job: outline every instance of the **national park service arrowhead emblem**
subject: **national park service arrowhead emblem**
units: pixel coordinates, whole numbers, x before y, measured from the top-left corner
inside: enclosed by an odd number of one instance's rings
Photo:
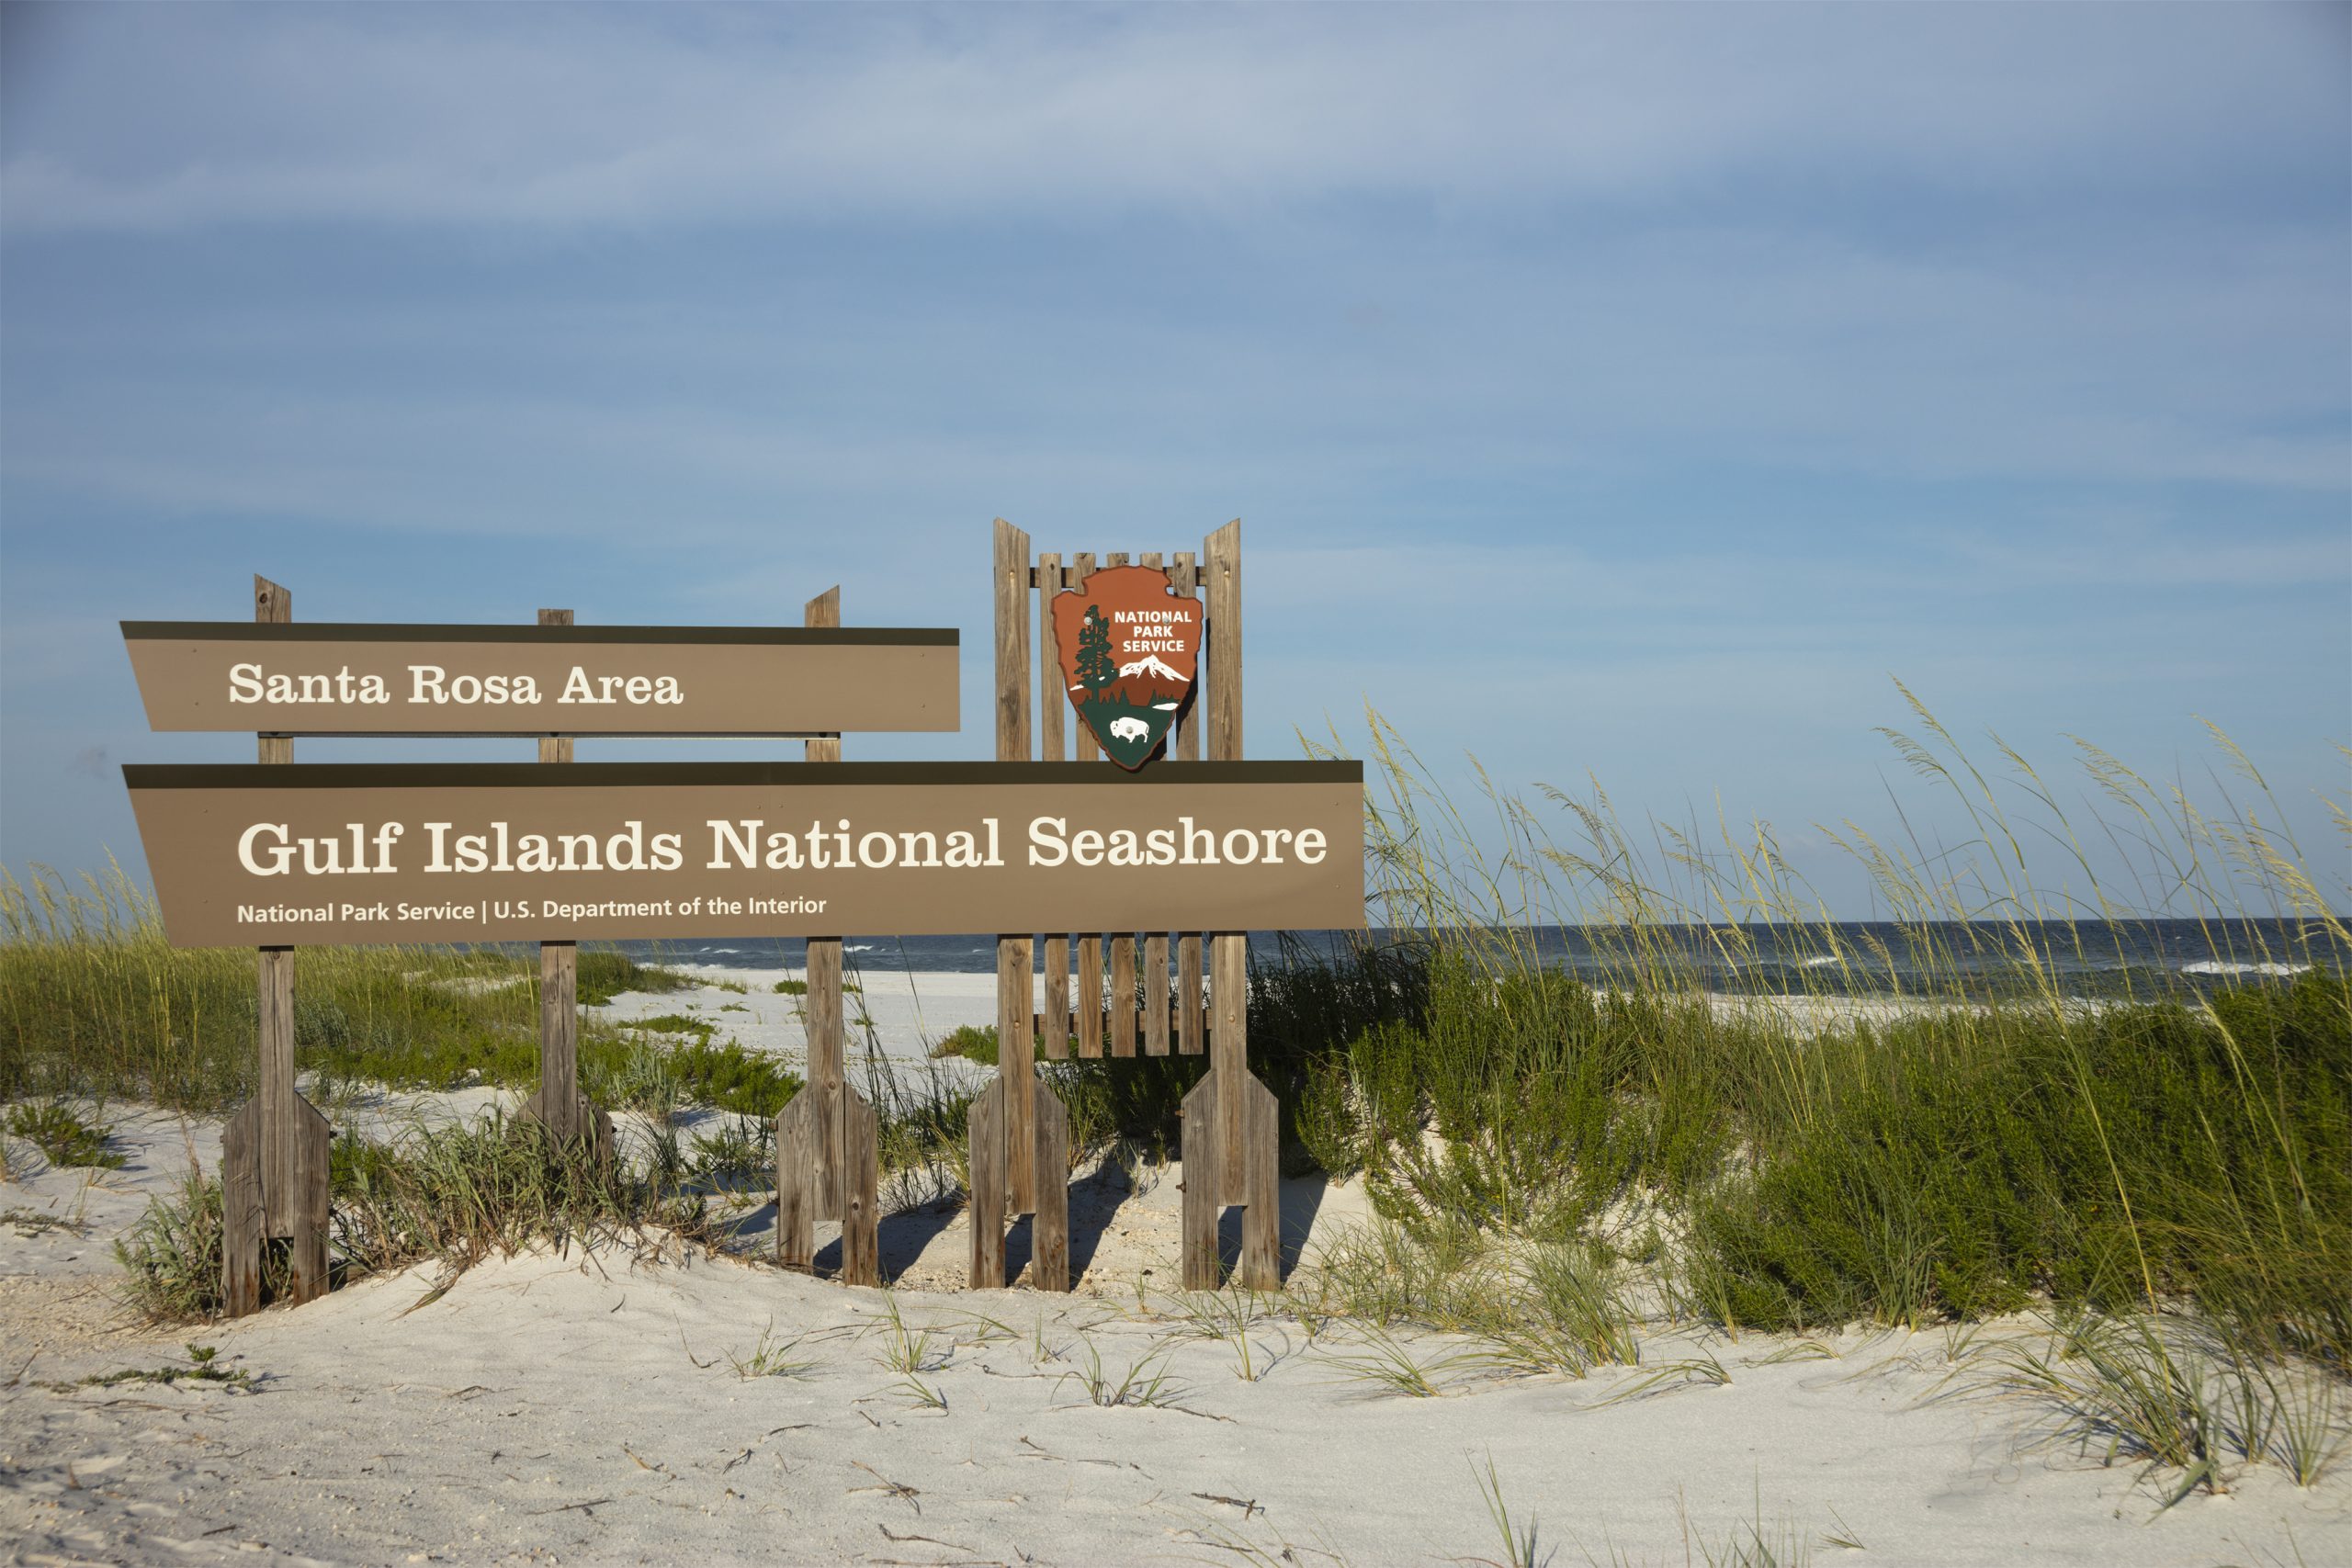
[[[1081,586],[1057,593],[1050,605],[1063,681],[1071,704],[1111,759],[1127,771],[1138,770],[1157,751],[1194,685],[1204,623],[1199,600],[1172,593],[1165,570],[1126,565],[1095,570]]]

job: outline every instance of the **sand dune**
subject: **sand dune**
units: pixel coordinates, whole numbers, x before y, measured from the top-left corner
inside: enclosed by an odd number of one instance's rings
[[[143,1112],[120,1128],[130,1166],[113,1174],[18,1168],[0,1204],[0,1547],[9,1562],[416,1562],[1029,1563],[1266,1562],[1385,1564],[1501,1558],[1481,1482],[1490,1463],[1510,1512],[1566,1562],[1697,1562],[1757,1531],[1789,1562],[1880,1563],[2316,1564],[2352,1562],[2352,1484],[2343,1473],[2299,1490],[2271,1465],[2233,1469],[2228,1495],[2163,1505],[2171,1480],[2052,1442],[2046,1409],[1987,1389],[1993,1356],[2035,1333],[2026,1319],[1991,1325],[1961,1349],[1942,1333],[1847,1332],[1811,1344],[1656,1323],[1641,1364],[1574,1379],[1496,1376],[1447,1335],[1405,1337],[1444,1393],[1404,1398],[1361,1374],[1362,1336],[1271,1312],[1250,1328],[1250,1381],[1235,1341],[1204,1337],[1175,1295],[1177,1168],[1090,1172],[1072,1202],[1080,1292],[961,1292],[964,1218],[951,1203],[892,1214],[884,1230],[892,1293],[781,1272],[761,1263],[770,1211],[747,1208],[739,1259],[684,1247],[530,1255],[481,1265],[429,1303],[431,1269],[364,1281],[310,1306],[177,1332],[139,1329],[114,1302],[110,1244],[154,1193],[218,1157],[219,1122]],[[985,976],[905,997],[868,977],[865,1004],[892,1054],[910,1057],[989,996]],[[788,999],[717,992],[622,1000],[616,1012],[673,1012],[691,1000],[753,1043],[791,1050]],[[1285,1189],[1286,1241],[1309,1250],[1367,1213],[1353,1189],[1295,1181]],[[346,1125],[481,1111],[494,1090],[379,1097],[343,1106]],[[81,1380],[185,1361],[191,1338],[253,1380],[249,1387]]]

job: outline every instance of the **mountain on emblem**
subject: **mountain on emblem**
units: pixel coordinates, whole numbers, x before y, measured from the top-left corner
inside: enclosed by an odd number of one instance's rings
[[[1194,685],[1203,631],[1202,606],[1196,599],[1173,594],[1163,569],[1130,566],[1098,570],[1081,586],[1057,593],[1050,604],[1063,680],[1073,707],[1111,759],[1131,772],[1138,769],[1157,752]]]

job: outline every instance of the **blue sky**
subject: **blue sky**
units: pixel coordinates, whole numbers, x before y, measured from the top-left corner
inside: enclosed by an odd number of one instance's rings
[[[2346,851],[2319,796],[2344,796],[2352,712],[2352,8],[2331,7],[956,8],[9,6],[0,29],[0,861],[81,867],[137,847],[116,763],[249,758],[249,740],[146,735],[115,621],[242,617],[252,571],[288,583],[301,619],[515,621],[551,603],[607,622],[783,622],[835,581],[851,622],[961,626],[968,716],[984,712],[989,519],[1008,516],[1048,549],[1182,548],[1230,516],[1244,519],[1251,754],[1292,754],[1295,725],[1360,739],[1369,699],[1451,778],[1473,750],[1507,784],[1601,782],[1627,813],[1768,818],[1842,914],[1869,913],[1861,880],[1808,824],[1895,826],[1890,791],[1934,832],[1960,832],[1872,728],[1908,723],[1896,674],[1965,737],[1988,728],[2063,770],[2071,732],[2203,792],[2209,717],[2260,761],[2324,883],[2343,897]],[[523,756],[522,742],[304,742],[306,757]],[[978,723],[956,738],[856,738],[853,756],[987,755]],[[778,746],[613,743],[582,755],[762,755]]]

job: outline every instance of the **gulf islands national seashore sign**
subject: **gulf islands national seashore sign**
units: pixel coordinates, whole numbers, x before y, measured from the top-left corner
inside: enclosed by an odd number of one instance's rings
[[[1087,762],[901,763],[362,763],[124,768],[167,934],[179,946],[1082,931],[1219,931],[1362,927],[1362,766],[1354,761],[1155,761],[1192,695],[1204,629],[1201,601],[1175,594],[1160,569],[1114,566],[1053,599],[1065,694],[1120,772]],[[955,728],[954,631],[131,624],[123,631],[155,728],[311,734],[765,733]]]

